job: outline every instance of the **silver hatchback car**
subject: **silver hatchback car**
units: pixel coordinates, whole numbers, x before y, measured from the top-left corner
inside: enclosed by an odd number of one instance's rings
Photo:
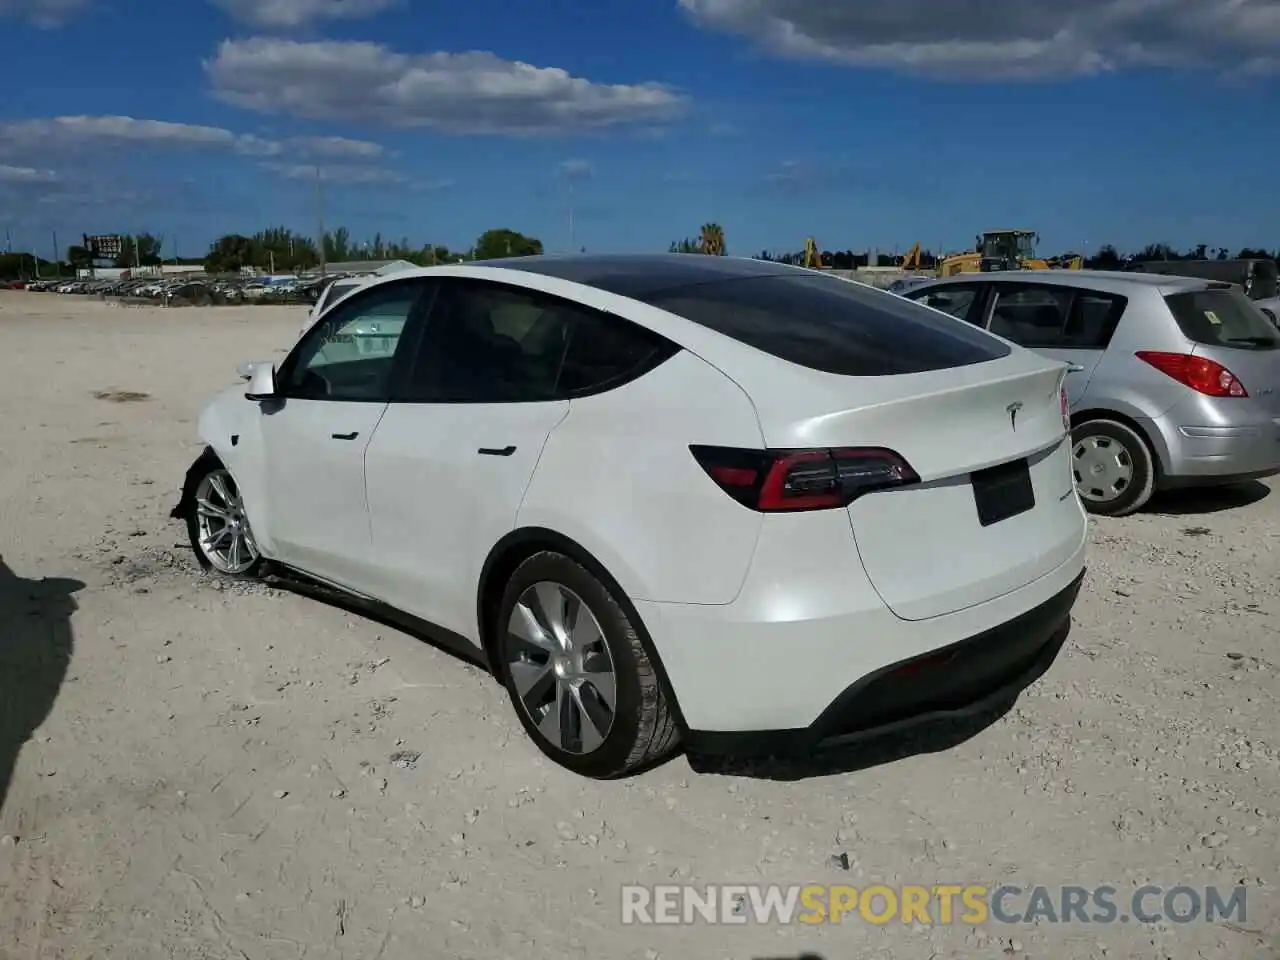
[[[1098,271],[1017,271],[969,274],[934,280],[902,295],[982,327],[1013,342],[1070,364],[1066,383],[1073,427],[1075,486],[1087,510],[1117,517],[1141,509],[1155,490],[1227,483],[1280,474],[1280,331],[1238,288],[1226,283],[1186,277]]]

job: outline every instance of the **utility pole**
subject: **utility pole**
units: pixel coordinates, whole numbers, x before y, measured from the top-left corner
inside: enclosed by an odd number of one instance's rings
[[[60,277],[60,262],[61,264],[57,235],[56,230],[52,230],[53,255],[53,260],[55,273],[55,277]]]
[[[321,168],[317,164],[316,169],[316,197],[318,232],[318,249],[320,274],[323,279],[327,274],[327,261],[325,245],[324,208]]]

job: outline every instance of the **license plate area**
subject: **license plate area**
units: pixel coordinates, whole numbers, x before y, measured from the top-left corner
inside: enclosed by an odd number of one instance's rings
[[[1034,489],[1027,459],[1018,460],[988,468],[970,474],[979,523],[985,527],[1033,509],[1035,505]]]

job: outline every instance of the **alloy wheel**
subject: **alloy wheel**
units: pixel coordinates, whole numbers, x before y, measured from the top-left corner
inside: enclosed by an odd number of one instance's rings
[[[199,548],[211,565],[222,574],[238,575],[247,572],[260,557],[238,488],[229,472],[224,469],[212,470],[202,479],[196,490],[195,503]]]
[[[592,753],[603,744],[614,724],[616,686],[614,662],[599,622],[580,596],[564,585],[549,581],[535,583],[523,591],[512,612],[507,628],[507,666],[520,705],[542,737],[559,750],[580,755]]]

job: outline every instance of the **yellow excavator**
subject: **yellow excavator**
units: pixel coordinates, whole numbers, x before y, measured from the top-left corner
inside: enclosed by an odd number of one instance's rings
[[[919,271],[921,268],[921,256],[922,250],[921,245],[918,241],[907,252],[903,257],[901,268],[905,271]]]
[[[983,272],[1011,270],[1083,269],[1083,258],[1072,254],[1046,259],[1035,256],[1035,244],[1040,238],[1036,231],[1021,229],[987,231],[975,239],[975,251],[947,256],[939,264],[938,275],[944,277],[966,272]]]
[[[823,265],[821,259],[821,255],[814,237],[808,237],[805,242],[804,260],[803,264],[806,268],[819,270],[826,269]]]

